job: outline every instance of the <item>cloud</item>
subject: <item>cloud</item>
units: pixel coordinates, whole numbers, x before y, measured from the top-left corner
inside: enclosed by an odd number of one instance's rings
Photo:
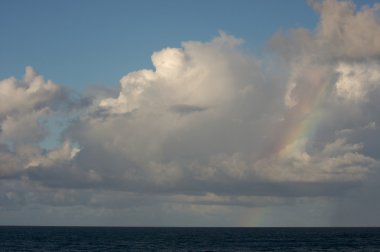
[[[0,99],[1,97],[0,117],[14,113],[21,113],[30,110],[39,110],[54,99],[58,94],[61,88],[51,81],[45,82],[44,78],[36,72],[32,67],[28,66],[24,77],[22,80],[18,80],[13,77],[7,79],[1,80],[0,85]]]
[[[287,156],[276,157],[269,160],[260,160],[256,165],[257,174],[262,177],[277,181],[286,181],[321,182],[325,181],[342,182],[359,181],[365,179],[370,169],[377,166],[378,162],[374,159],[359,153],[362,146],[355,144],[347,144],[344,139],[337,138],[335,142],[326,144],[320,152],[315,152],[311,155],[306,152],[294,152]]]
[[[45,155],[36,157],[30,161],[26,168],[37,167],[41,166],[44,167],[50,167],[54,165],[56,165],[56,163],[62,162],[73,159],[78,153],[81,150],[75,147],[74,147],[66,140],[62,145],[60,148],[54,149],[49,152]]]
[[[358,102],[368,102],[368,99],[370,99],[370,93],[372,99],[376,98],[373,93],[375,92],[376,96],[378,95],[378,84],[380,80],[380,68],[379,63],[373,62],[367,62],[365,63],[342,63],[337,66],[336,71],[339,75],[336,85],[338,95],[345,99],[352,100]]]
[[[195,106],[183,104],[177,104],[179,105],[174,105],[170,107],[170,111],[171,111],[180,115],[185,115],[190,114],[196,112],[201,112],[207,109],[208,108],[206,108]]]
[[[317,42],[326,50],[324,51],[337,59],[354,60],[363,60],[371,58],[378,58],[380,55],[380,31],[378,14],[380,9],[380,5],[375,3],[373,7],[364,6],[361,10],[357,11],[354,3],[349,1],[342,1],[328,0],[323,2],[317,1],[310,1],[315,10],[319,11],[320,17],[320,22],[317,33]]]
[[[50,159],[56,156],[57,150],[52,150],[45,153],[39,143],[49,136],[49,129],[44,125],[43,121],[54,115],[58,103],[66,103],[64,91],[56,84],[50,80],[45,81],[42,75],[38,74],[32,67],[27,66],[23,79],[19,80],[13,77],[0,81],[0,160],[2,165],[0,167],[0,177],[9,177],[20,176],[29,168],[31,163],[35,163],[37,159],[43,160]],[[63,149],[67,148],[67,143],[63,143]],[[50,161],[49,164],[54,163]]]
[[[46,81],[29,66],[22,80],[11,78],[0,81],[0,175],[2,180],[24,182],[33,195],[33,200],[21,197],[9,182],[4,188],[7,193],[0,195],[0,201],[11,205],[28,204],[106,206],[117,209],[129,209],[128,204],[146,209],[143,203],[152,200],[155,206],[149,206],[162,213],[181,212],[185,206],[191,206],[189,215],[198,214],[209,216],[213,208],[226,210],[226,206],[263,207],[294,204],[300,197],[311,198],[323,197],[341,199],[348,193],[359,188],[367,188],[372,174],[377,174],[379,163],[377,136],[379,123],[380,41],[379,4],[357,10],[352,2],[327,1],[309,1],[321,18],[316,30],[297,29],[274,35],[269,44],[274,62],[259,58],[244,49],[244,41],[223,32],[209,42],[191,41],[183,42],[179,48],[165,48],[153,53],[151,58],[154,68],[128,73],[120,79],[120,89],[117,94],[100,89],[92,91],[89,98],[79,106],[67,106],[71,101],[63,97],[61,88],[51,81]],[[41,121],[63,112],[69,116],[59,144],[55,149],[43,149],[40,142],[49,138],[49,128]],[[38,197],[48,194],[45,201]]]
[[[152,59],[155,70],[141,70],[122,77],[120,94],[115,98],[104,98],[93,104],[93,110],[102,110],[103,117],[84,115],[69,131],[73,139],[79,142],[84,151],[79,154],[79,167],[87,167],[95,170],[102,176],[113,170],[103,181],[118,181],[112,186],[126,190],[150,192],[158,191],[174,193],[178,192],[199,193],[266,195],[283,195],[285,187],[295,186],[287,193],[302,196],[302,192],[295,192],[296,188],[306,188],[309,184],[313,195],[324,195],[335,194],[322,188],[315,189],[317,185],[336,183],[335,188],[341,186],[342,190],[364,181],[370,170],[377,166],[376,157],[369,157],[362,153],[363,145],[336,136],[334,132],[347,127],[350,122],[340,123],[329,119],[337,115],[341,116],[342,108],[352,103],[361,111],[361,104],[357,104],[357,96],[348,95],[347,90],[376,88],[376,74],[366,75],[363,71],[376,71],[377,65],[371,60],[361,63],[346,63],[327,57],[322,63],[313,52],[316,48],[306,47],[282,59],[290,62],[287,75],[289,80],[274,81],[274,72],[266,73],[260,61],[252,55],[243,54],[240,48],[242,42],[228,34],[222,33],[210,42],[184,42],[182,48],[166,48],[153,54]],[[347,74],[342,68],[346,64],[360,64],[373,70],[359,70],[361,88],[344,80]],[[314,34],[306,32],[310,40],[315,40],[314,36],[320,36],[319,31]],[[349,115],[354,121],[359,118],[347,110],[343,116]],[[331,152],[332,146],[341,152]],[[305,195],[311,194],[308,190],[303,190]],[[180,118],[174,114],[188,115]],[[280,88],[285,81],[287,88]],[[315,44],[318,49],[322,46]]]

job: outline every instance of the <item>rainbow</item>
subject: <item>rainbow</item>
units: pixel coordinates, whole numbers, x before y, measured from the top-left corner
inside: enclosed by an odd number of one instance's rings
[[[242,214],[241,213],[238,223],[239,226],[244,227],[261,227],[270,226],[272,218],[273,211],[274,210],[269,207],[254,207],[246,210],[248,211]]]
[[[303,148],[304,142],[312,142],[314,139],[316,131],[320,123],[323,119],[323,113],[322,106],[325,101],[329,91],[329,82],[321,78],[319,74],[312,73],[312,70],[308,70],[310,74],[305,81],[309,84],[309,89],[300,98],[295,106],[289,109],[289,110],[285,117],[285,125],[282,125],[279,139],[276,143],[274,154],[280,157],[285,157],[290,155],[294,152],[298,151]],[[285,128],[285,133],[283,130]]]
[[[303,152],[306,143],[313,143],[314,141],[316,132],[324,118],[323,104],[328,96],[331,87],[329,81],[320,76],[327,76],[320,72],[325,70],[325,68],[317,67],[304,72],[305,78],[303,79],[309,86],[300,97],[296,105],[288,109],[285,115],[285,118],[279,128],[278,135],[274,150],[271,155],[271,158],[280,159],[291,157],[293,153]],[[244,226],[263,227],[273,225],[273,217],[279,214],[274,212],[274,207],[268,206],[266,207],[257,207],[248,209],[246,213],[242,215],[240,224]]]

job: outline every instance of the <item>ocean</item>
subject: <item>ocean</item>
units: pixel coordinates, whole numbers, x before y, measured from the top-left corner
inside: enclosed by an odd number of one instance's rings
[[[109,227],[40,227],[0,226],[0,251],[68,251],[72,252],[81,251],[367,251],[380,251],[380,228],[187,228]]]

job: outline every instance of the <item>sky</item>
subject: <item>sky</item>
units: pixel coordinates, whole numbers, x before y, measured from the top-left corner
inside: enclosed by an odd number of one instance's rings
[[[260,227],[337,226],[379,226],[380,196],[379,110],[380,106],[380,5],[377,1],[299,0],[240,1],[129,1],[113,0],[47,1],[3,0],[0,4],[0,212],[0,225],[169,226],[237,226]]]
[[[265,41],[280,29],[304,26],[313,27],[317,20],[317,14],[302,1],[296,0],[278,8],[281,2],[273,0],[258,2],[246,0],[237,1],[192,1],[188,0],[178,1],[173,0],[159,1],[146,0],[140,1],[127,1],[119,0],[107,1],[101,0],[59,1],[39,0],[35,1],[15,0],[5,0],[1,2],[0,27],[2,34],[0,77],[22,76],[26,65],[30,65],[42,72],[45,77],[72,89],[83,91],[88,85],[109,86],[117,87],[121,77],[129,72],[153,67],[150,58],[152,53],[166,47],[179,47],[181,42],[190,40],[203,41],[211,40],[221,30],[247,41],[246,48],[256,51],[265,46]],[[263,20],[266,21],[263,29]]]

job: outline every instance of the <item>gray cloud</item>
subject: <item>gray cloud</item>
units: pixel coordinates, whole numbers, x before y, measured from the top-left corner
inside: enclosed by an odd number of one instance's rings
[[[201,112],[207,110],[207,108],[192,105],[182,104],[179,104],[171,106],[169,110],[180,115],[185,115],[197,112]]]

